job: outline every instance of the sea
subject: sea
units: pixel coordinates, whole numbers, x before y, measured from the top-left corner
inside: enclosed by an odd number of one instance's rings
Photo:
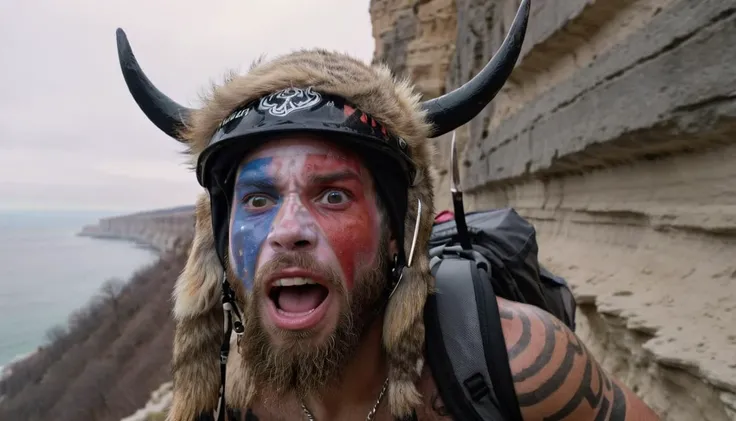
[[[0,374],[4,365],[31,354],[46,342],[46,335],[49,329],[57,325],[66,325],[70,313],[86,304],[98,291],[106,280],[116,278],[127,281],[138,268],[153,262],[158,258],[155,252],[124,241],[95,239],[76,235],[84,225],[96,223],[100,218],[128,213],[76,212],[16,212],[0,211]]]

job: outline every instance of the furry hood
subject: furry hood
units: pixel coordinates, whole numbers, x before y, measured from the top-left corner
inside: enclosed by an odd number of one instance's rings
[[[416,218],[420,218],[416,250],[411,267],[407,268],[387,307],[383,329],[383,344],[389,360],[389,386],[387,394],[392,413],[397,416],[407,415],[421,400],[414,384],[421,368],[424,343],[423,306],[434,285],[426,252],[433,222],[433,189],[435,177],[431,163],[434,150],[428,138],[431,129],[420,106],[419,96],[407,81],[395,79],[386,66],[369,66],[346,55],[319,50],[294,52],[269,62],[255,63],[247,74],[229,77],[225,83],[215,87],[205,99],[205,106],[192,114],[181,134],[188,147],[194,163],[224,119],[243,104],[283,89],[313,87],[314,91],[341,96],[385,126],[388,130],[406,141],[417,170],[414,184],[408,190],[408,208],[404,223],[404,252],[409,255],[412,245]],[[169,420],[191,420],[194,415],[204,411],[212,411],[216,407],[219,387],[219,355],[223,332],[220,300],[223,269],[215,251],[209,198],[206,193],[199,197],[196,208],[196,225],[194,241],[185,269],[177,281],[174,294],[174,315],[177,322],[174,353],[174,397]],[[230,352],[226,390],[228,405],[237,408],[247,408],[253,395],[252,385],[243,384],[247,369],[237,357],[237,352]],[[241,306],[244,301],[243,288],[236,282],[231,285]],[[422,205],[421,215],[417,215],[419,201]]]

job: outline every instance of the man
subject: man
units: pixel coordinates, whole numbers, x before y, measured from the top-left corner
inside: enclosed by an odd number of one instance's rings
[[[256,63],[246,75],[234,76],[213,91],[202,109],[192,110],[178,105],[156,89],[141,71],[122,31],[118,29],[118,46],[123,74],[133,97],[156,126],[187,145],[201,185],[207,189],[196,204],[196,233],[187,265],[175,287],[174,397],[168,420],[212,419],[227,412],[228,419],[271,420],[458,420],[448,412],[450,396],[441,396],[425,361],[423,308],[434,286],[426,251],[433,222],[432,145],[428,139],[451,131],[470,120],[494,97],[510,73],[519,54],[529,11],[529,0],[524,0],[504,45],[483,71],[465,86],[433,101],[421,102],[407,81],[396,81],[385,66],[369,66],[343,55],[317,50],[292,53],[269,62]],[[571,331],[549,314],[533,307],[499,299],[500,315],[518,402],[525,420],[657,420],[656,416],[630,391],[604,373]]]

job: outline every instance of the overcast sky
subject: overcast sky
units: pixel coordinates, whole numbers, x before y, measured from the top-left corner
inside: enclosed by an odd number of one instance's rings
[[[137,107],[124,84],[117,59],[115,29],[122,26],[144,71],[161,90],[183,105],[197,106],[198,96],[211,80],[219,81],[229,68],[245,70],[260,54],[272,56],[303,47],[321,47],[347,52],[367,62],[371,59],[374,46],[367,0],[169,0],[9,0],[0,2],[0,209],[34,209],[139,210],[191,204],[200,190],[195,177],[184,164],[181,145],[158,130]]]

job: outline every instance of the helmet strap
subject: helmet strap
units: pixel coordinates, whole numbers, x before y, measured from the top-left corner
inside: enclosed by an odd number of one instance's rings
[[[217,421],[225,421],[226,406],[225,391],[227,364],[230,350],[230,339],[233,329],[235,332],[239,342],[245,330],[242,318],[242,313],[236,301],[234,292],[231,288],[227,279],[226,273],[224,273],[222,284],[222,301],[224,320],[224,335],[220,353],[220,374],[221,378],[219,390],[218,403],[214,413],[214,419]]]

